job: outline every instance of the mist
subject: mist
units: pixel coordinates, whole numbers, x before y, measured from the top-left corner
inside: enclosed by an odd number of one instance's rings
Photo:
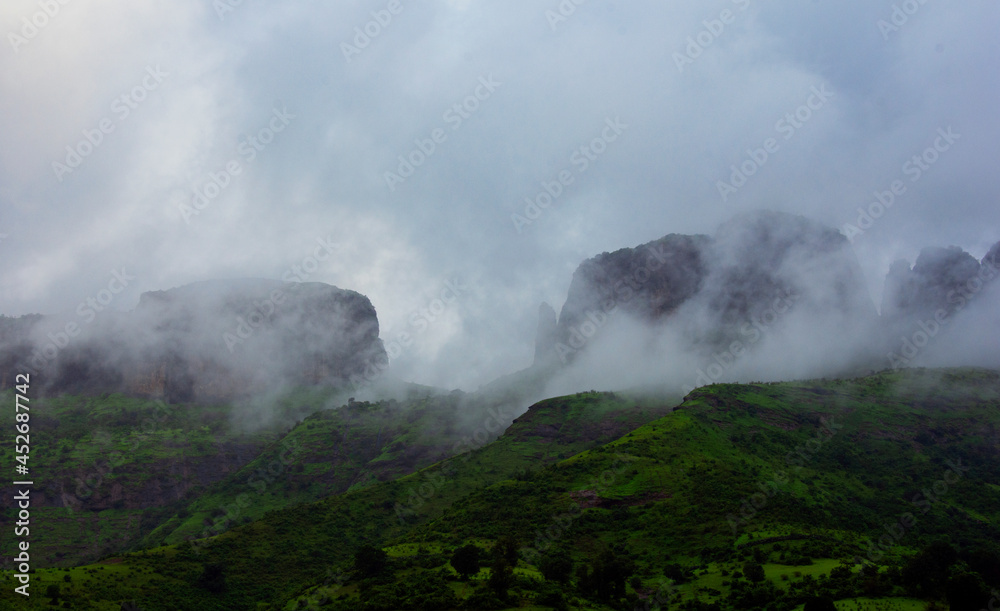
[[[378,315],[378,335],[392,365],[382,374],[433,387],[471,392],[532,363],[539,302],[563,308],[578,264],[600,253],[643,244],[669,234],[714,235],[722,224],[758,208],[802,215],[848,236],[871,315],[840,308],[821,271],[789,262],[779,275],[802,286],[805,295],[754,340],[740,329],[762,311],[712,310],[695,299],[650,327],[646,318],[621,311],[552,383],[556,390],[669,383],[679,387],[695,386],[701,369],[711,381],[809,376],[890,367],[887,352],[902,350],[900,331],[873,352],[868,331],[878,318],[886,276],[894,260],[914,262],[923,247],[958,245],[979,261],[1000,237],[994,164],[998,154],[996,3],[924,4],[895,24],[892,1],[774,5],[745,0],[708,2],[509,2],[485,5],[458,0],[406,4],[386,18],[386,2],[286,3],[184,1],[144,7],[120,0],[64,5],[47,18],[34,0],[12,0],[0,9],[6,44],[0,61],[0,314],[49,314],[31,346],[75,323],[85,338],[110,324],[126,362],[160,341],[145,323],[103,322],[136,319],[142,294],[219,279],[261,278],[275,282],[322,283],[365,295]],[[996,362],[995,289],[980,292],[907,366]],[[281,357],[278,336],[256,332],[229,351],[222,337],[251,312],[219,308],[218,319],[190,332],[185,355],[218,350],[248,372],[278,370],[295,380],[305,366],[292,353]],[[720,351],[739,339],[748,350],[730,362]],[[92,323],[80,306],[107,296]],[[29,361],[33,348],[15,350],[14,363]],[[782,295],[760,284],[771,303]],[[726,286],[727,275],[705,278]]]
[[[903,367],[1000,366],[1000,312],[997,308],[1000,241],[981,262],[957,247],[923,249],[915,262],[897,261],[885,280],[881,310],[877,309],[849,240],[835,230],[801,217],[759,210],[726,223],[711,237],[670,236],[644,245],[596,256],[579,267],[555,329],[541,332],[534,367],[553,372],[547,393],[564,394],[588,389],[603,390],[641,389],[683,393],[711,383],[769,381],[860,376]],[[676,267],[683,260],[695,278],[678,277]]]

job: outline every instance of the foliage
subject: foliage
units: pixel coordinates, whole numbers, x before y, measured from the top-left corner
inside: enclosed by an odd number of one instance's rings
[[[365,579],[377,577],[386,569],[388,562],[388,555],[384,550],[368,545],[363,545],[354,552],[354,569],[357,575],[361,579]]]
[[[318,502],[279,507],[218,537],[113,555],[108,562],[61,569],[41,569],[34,578],[39,587],[62,584],[62,600],[86,600],[96,609],[114,609],[127,596],[146,609],[476,609],[542,606],[602,610],[659,605],[663,609],[812,610],[818,599],[836,600],[844,609],[921,609],[935,599],[958,607],[989,602],[971,600],[1000,585],[1000,496],[1000,470],[995,441],[1000,424],[1000,376],[994,371],[962,369],[887,372],[858,379],[746,385],[720,384],[692,391],[680,408],[667,415],[668,399],[587,392],[537,403],[494,442],[409,474],[369,483]],[[481,578],[456,582],[455,550],[468,546],[494,552]],[[351,573],[357,551],[366,546],[369,556],[387,555],[380,571]],[[224,591],[214,593],[199,585],[210,564],[224,565]],[[0,592],[0,606],[12,600],[9,572]],[[297,431],[302,434],[320,429],[311,416]],[[380,412],[373,403],[357,415]]]
[[[456,549],[450,560],[451,565],[463,578],[467,579],[480,571],[480,548],[473,544],[466,544]]]

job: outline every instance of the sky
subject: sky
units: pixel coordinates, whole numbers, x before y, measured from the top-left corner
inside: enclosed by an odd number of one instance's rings
[[[763,208],[801,214],[848,232],[877,305],[888,266],[899,257],[913,262],[922,247],[960,245],[978,259],[1000,238],[998,85],[1000,4],[994,0],[901,2],[848,0],[838,2],[533,0],[346,1],[180,0],[160,4],[119,0],[4,0],[0,13],[0,314],[41,313],[74,318],[78,304],[112,286],[111,310],[132,310],[142,293],[215,278],[253,277],[323,282],[365,293],[378,311],[383,341],[409,331],[415,341],[392,355],[397,375],[420,383],[470,390],[531,363],[539,302],[561,308],[574,270],[586,258],[674,233],[709,234],[735,214]],[[878,213],[859,224],[859,207]]]

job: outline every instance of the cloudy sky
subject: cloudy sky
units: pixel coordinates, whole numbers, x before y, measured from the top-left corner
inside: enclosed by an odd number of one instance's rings
[[[121,0],[4,0],[0,14],[0,227],[0,314],[41,312],[73,318],[77,304],[108,286],[115,272],[131,280],[109,307],[129,311],[141,293],[218,277],[297,277],[357,290],[372,298],[387,342],[400,331],[416,331],[416,342],[395,359],[399,374],[417,381],[467,389],[530,363],[539,301],[561,307],[573,271],[584,258],[674,233],[709,233],[736,213],[766,207],[806,215],[838,228],[854,222],[879,192],[902,186],[891,207],[853,242],[876,300],[890,263],[898,258],[914,259],[922,246],[959,244],[979,259],[1000,236],[998,83],[1000,4],[995,0],[957,2],[686,0],[357,1],[173,0],[167,4]],[[444,291],[451,304],[423,314]]]

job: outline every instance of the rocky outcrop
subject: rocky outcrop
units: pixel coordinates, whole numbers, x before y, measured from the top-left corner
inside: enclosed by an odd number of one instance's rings
[[[1000,246],[998,242],[982,261],[977,261],[973,256],[956,246],[944,248],[930,247],[922,250],[912,268],[906,260],[900,260],[893,263],[885,281],[881,314],[889,321],[906,323],[916,318],[933,318],[936,312],[942,311],[950,315],[970,291],[976,291],[980,283],[995,275],[997,256]]]
[[[707,272],[705,253],[710,243],[709,237],[672,234],[635,248],[624,248],[612,253],[604,253],[582,263],[575,272],[558,323],[561,338],[565,339],[571,329],[586,321],[589,314],[595,311],[609,312],[618,308],[644,320],[655,321],[669,315],[700,289]]]
[[[74,320],[76,335],[66,334],[66,322],[52,317],[34,321],[25,340],[0,346],[0,355],[19,361],[7,371],[27,370],[35,373],[35,382],[50,392],[93,394],[112,392],[165,399],[169,402],[224,401],[274,390],[276,386],[325,384],[342,385],[365,374],[373,363],[385,361],[375,309],[367,298],[355,292],[320,283],[290,283],[247,279],[202,282],[169,290],[143,293],[135,310],[125,313],[105,312],[89,320]]]
[[[682,320],[691,345],[710,351],[730,345],[743,326],[773,314],[776,307],[783,313],[793,309],[803,318],[811,318],[825,328],[842,323],[858,327],[874,324],[878,316],[866,287],[862,271],[846,238],[836,230],[800,216],[763,211],[742,215],[721,226],[714,236],[672,234],[647,244],[599,255],[582,263],[574,274],[566,301],[559,316],[555,338],[539,335],[536,342],[536,356],[551,344],[564,362],[574,357],[612,314],[624,313],[644,323],[660,324],[670,320]]]
[[[995,244],[980,262],[957,246],[925,248],[912,266],[906,260],[893,263],[885,280],[881,311],[876,309],[859,264],[847,238],[835,229],[800,216],[760,210],[739,216],[723,224],[712,237],[671,235],[640,246],[602,254],[583,262],[576,271],[554,330],[549,313],[543,308],[536,343],[535,368],[539,375],[552,376],[557,369],[589,353],[589,372],[640,365],[652,358],[684,360],[680,368],[697,372],[698,386],[730,375],[793,376],[854,375],[910,363],[897,354],[918,352],[912,345],[914,333],[931,333],[954,320],[961,310],[965,319],[990,307],[988,287],[1000,274],[1000,243]],[[975,329],[955,333],[949,342],[939,338],[939,360],[952,353],[990,363],[997,355],[980,350],[974,357],[962,342],[980,343],[968,337]],[[764,350],[764,358],[740,359],[741,353]],[[639,326],[617,325],[622,319],[637,321]]]
[[[760,211],[739,216],[721,226],[713,239],[709,255],[710,275],[700,296],[708,307],[724,324],[741,324],[769,310],[778,296],[789,296],[795,303],[795,311],[806,312],[819,323],[825,319],[846,317],[858,324],[868,324],[876,318],[877,313],[865,283],[863,272],[847,239],[836,230],[804,217],[768,211]]]

